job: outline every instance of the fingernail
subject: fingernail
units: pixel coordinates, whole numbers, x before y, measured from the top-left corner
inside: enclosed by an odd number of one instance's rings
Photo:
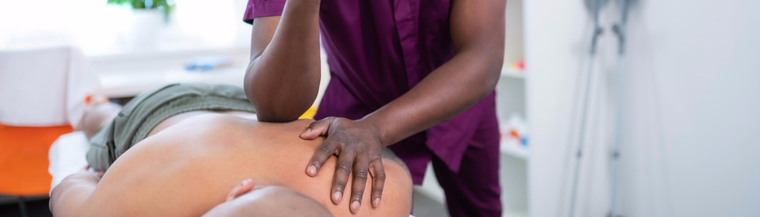
[[[351,211],[355,213],[359,210],[360,206],[360,202],[358,201],[353,201],[350,207]]]
[[[312,165],[313,166],[309,166],[307,169],[307,174],[311,176],[315,176],[317,171],[316,167]]]
[[[312,129],[311,128],[307,128],[306,133],[312,132],[311,131]]]
[[[373,200],[373,205],[374,207],[378,207],[380,203],[380,198],[378,197]]]
[[[243,179],[242,185],[244,185],[249,183],[253,180],[249,178],[244,180]]]
[[[333,196],[333,201],[337,203],[340,202],[342,195],[341,193],[336,191],[337,192],[334,192],[332,196]]]

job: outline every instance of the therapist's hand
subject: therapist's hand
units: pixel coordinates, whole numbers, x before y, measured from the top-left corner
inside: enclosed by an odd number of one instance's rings
[[[311,140],[321,136],[327,137],[312,157],[306,169],[306,173],[310,176],[316,176],[319,170],[330,156],[334,154],[338,155],[338,161],[336,165],[331,192],[332,201],[336,204],[340,204],[350,172],[354,173],[350,203],[350,209],[352,213],[357,213],[361,205],[366,182],[369,176],[373,179],[371,201],[373,207],[379,206],[385,179],[385,174],[381,157],[383,145],[381,141],[381,132],[375,124],[366,120],[353,120],[335,117],[329,117],[312,123],[300,136],[303,139]]]

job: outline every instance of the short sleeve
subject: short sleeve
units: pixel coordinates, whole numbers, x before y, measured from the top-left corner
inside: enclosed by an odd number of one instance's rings
[[[285,4],[286,0],[248,0],[248,2],[244,16],[243,21],[247,23],[251,24],[254,18],[270,16],[277,16],[281,15]]]

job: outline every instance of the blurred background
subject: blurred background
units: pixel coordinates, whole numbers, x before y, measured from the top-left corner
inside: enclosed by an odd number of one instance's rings
[[[505,64],[497,88],[497,103],[502,135],[500,170],[504,216],[568,217],[699,216],[760,216],[760,141],[760,33],[760,1],[745,0],[507,0]],[[55,168],[48,163],[54,156],[50,148],[59,135],[72,131],[67,122],[77,118],[78,103],[94,92],[125,101],[142,91],[174,82],[204,82],[240,85],[249,59],[251,26],[241,21],[248,0],[192,0],[150,1],[137,4],[116,0],[29,0],[0,2],[0,196],[0,216],[48,216],[46,197]],[[446,216],[443,193],[429,168],[424,185],[415,187],[414,215],[419,216]],[[323,55],[321,91],[330,79]],[[47,115],[29,117],[29,110]]]

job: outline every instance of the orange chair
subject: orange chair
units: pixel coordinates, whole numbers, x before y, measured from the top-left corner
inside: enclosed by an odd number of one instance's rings
[[[61,135],[66,133],[73,132],[71,126],[66,125],[62,126],[44,127],[21,127],[5,126],[0,123],[0,178],[0,194],[13,196],[18,198],[22,213],[25,212],[24,198],[28,197],[47,196],[49,191],[52,177],[48,172],[48,151],[53,142]]]

